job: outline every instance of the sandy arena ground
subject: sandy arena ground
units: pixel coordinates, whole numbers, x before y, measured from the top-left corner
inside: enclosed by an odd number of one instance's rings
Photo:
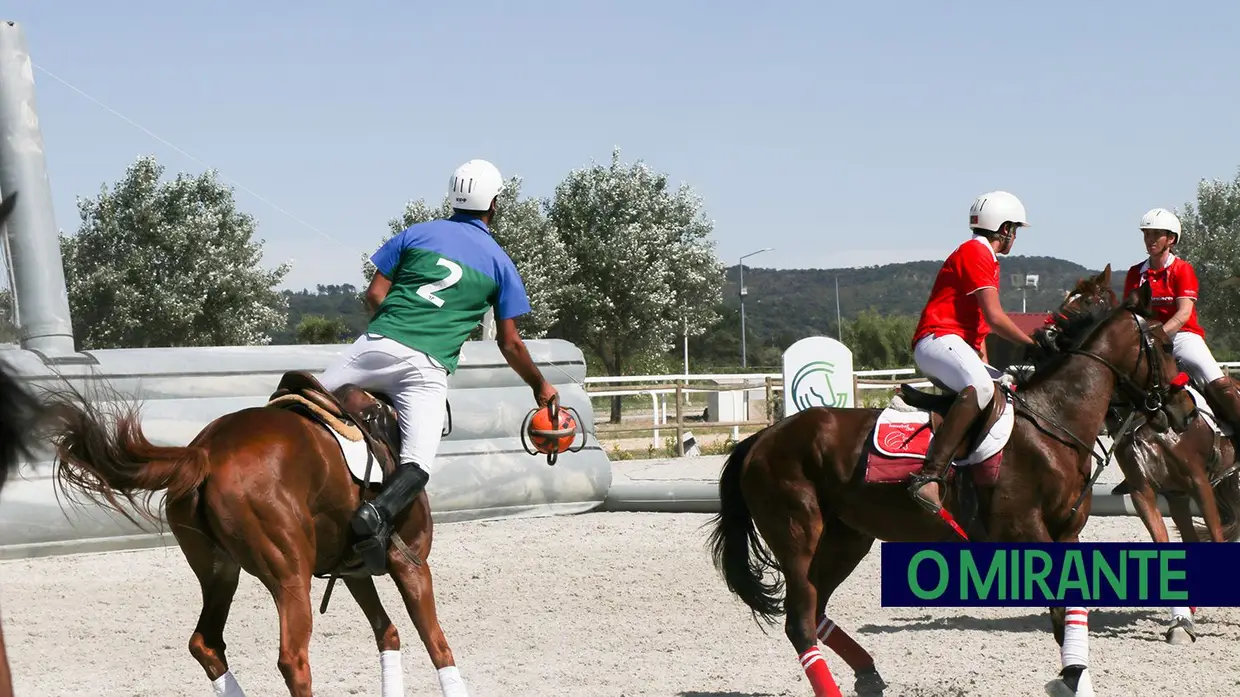
[[[705,549],[706,514],[589,513],[577,516],[439,525],[432,560],[441,620],[463,675],[476,697],[575,696],[747,697],[812,694],[780,625],[763,633],[713,570]],[[212,688],[185,647],[200,608],[199,588],[176,546],[150,550],[0,562],[0,602],[19,697],[210,697]],[[1059,671],[1059,657],[1044,610],[882,609],[879,602],[878,545],[832,599],[830,614],[875,656],[891,697],[1043,695],[1042,685]],[[1240,609],[1205,608],[1198,616],[1199,642],[1190,646],[1169,646],[1162,639],[1166,610],[1122,609],[1091,611],[1091,663],[1098,695],[1240,695]],[[373,695],[379,692],[379,666],[371,632],[346,589],[338,585],[327,615],[316,615],[311,655],[317,695]],[[279,635],[272,601],[256,579],[244,574],[225,634],[232,668],[250,697],[287,695],[275,663]],[[434,671],[390,582],[382,578],[378,588],[403,637],[407,695],[440,695]],[[1085,540],[1147,540],[1138,519],[1094,517],[1085,530]],[[846,695],[853,695],[851,671],[823,649]],[[326,582],[314,581],[316,607]]]

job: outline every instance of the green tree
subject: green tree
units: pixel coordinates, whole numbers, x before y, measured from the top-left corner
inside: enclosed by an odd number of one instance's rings
[[[883,314],[870,308],[857,314],[855,318],[843,322],[842,342],[853,352],[855,370],[873,370],[908,367],[913,365],[911,339],[916,326],[917,318],[909,315]]]
[[[0,289],[0,343],[20,343],[20,330],[15,321],[13,294],[7,289]]]
[[[1196,203],[1186,203],[1182,212],[1178,213],[1182,223],[1182,235],[1174,250],[1176,254],[1191,262],[1197,274],[1200,285],[1198,308],[1199,317],[1209,337],[1209,342],[1218,361],[1235,357],[1240,346],[1240,265],[1240,169],[1232,181],[1199,181]]]
[[[181,173],[171,182],[159,181],[164,169],[153,157],[142,157],[129,167],[124,178],[92,199],[77,199],[82,222],[76,235],[60,237],[68,293],[77,342],[80,348],[111,348],[267,344],[271,333],[286,324],[287,301],[276,287],[289,270],[288,263],[271,270],[261,267],[262,241],[252,240],[257,226],[252,216],[237,210],[231,190],[219,183],[213,170],[196,176]]]
[[[300,344],[330,344],[345,343],[351,331],[349,325],[340,317],[329,318],[319,315],[308,315],[303,317],[295,329],[296,341]]]
[[[573,260],[569,257],[559,236],[544,214],[543,205],[535,198],[520,198],[521,178],[510,177],[500,194],[491,228],[494,238],[510,257],[522,278],[531,306],[531,312],[518,320],[522,335],[528,338],[542,338],[558,320],[561,306],[572,289],[562,279],[573,270]],[[437,208],[432,208],[422,199],[408,202],[400,216],[389,220],[389,232],[379,246],[413,224],[451,217],[452,209],[446,194]],[[376,270],[367,255],[363,260],[363,275],[368,285]],[[481,331],[477,328],[471,338],[480,338]]]
[[[566,300],[557,334],[597,353],[610,375],[621,375],[632,367],[668,352],[685,331],[694,337],[719,320],[716,308],[721,299],[723,271],[710,237],[714,225],[703,215],[701,199],[686,185],[669,191],[668,177],[639,162],[625,167],[620,163],[618,149],[613,151],[610,166],[595,165],[574,170],[557,186],[547,214],[576,264],[561,275],[573,290]],[[611,423],[620,421],[620,399],[612,400]]]

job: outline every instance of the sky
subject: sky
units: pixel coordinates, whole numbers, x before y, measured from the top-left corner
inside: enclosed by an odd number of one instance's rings
[[[625,162],[641,161],[696,190],[713,225],[716,251],[727,266],[757,248],[774,248],[745,261],[752,268],[832,268],[942,258],[967,237],[967,210],[977,194],[1001,188],[1024,201],[1033,226],[1020,234],[1013,254],[1059,256],[1098,270],[1108,262],[1125,269],[1144,255],[1137,223],[1146,210],[1192,202],[1200,179],[1234,179],[1240,169],[1240,41],[1240,2],[826,2],[652,1],[426,3],[218,0],[212,3],[4,0],[0,18],[21,23],[34,61],[37,101],[58,225],[69,232],[80,223],[75,201],[114,183],[137,156],[153,153],[171,175],[214,168],[258,222],[267,266],[291,262],[283,288],[362,282],[360,258],[374,251],[408,199],[442,200],[452,169],[470,158],[484,158],[523,180],[523,194],[546,198],[572,169],[608,162],[615,146]]]

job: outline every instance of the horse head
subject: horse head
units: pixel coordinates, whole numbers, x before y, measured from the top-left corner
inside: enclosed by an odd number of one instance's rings
[[[1160,323],[1153,320],[1149,285],[1140,286],[1117,305],[1109,287],[1109,268],[1099,276],[1081,281],[1046,326],[1038,331],[1043,333],[1039,345],[1046,354],[1042,363],[1034,372],[1043,370],[1071,355],[1083,355],[1099,362],[1108,368],[1116,378],[1117,388],[1112,401],[1142,413],[1157,430],[1165,430],[1169,426],[1179,432],[1186,428],[1196,410],[1194,401],[1183,389],[1189,380],[1178,368],[1172,354],[1172,342]]]

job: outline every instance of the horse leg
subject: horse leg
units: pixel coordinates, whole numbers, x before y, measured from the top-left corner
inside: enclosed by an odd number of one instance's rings
[[[1046,685],[1046,692],[1053,697],[1095,697],[1088,668],[1089,658],[1088,609],[1083,607],[1050,608],[1053,631],[1061,651],[1061,669],[1060,676]],[[1079,529],[1063,536],[1058,542],[1075,543],[1079,540]],[[1045,541],[1050,541],[1048,533]]]
[[[396,584],[411,618],[437,672],[444,697],[468,697],[466,686],[455,663],[452,651],[438,621],[433,592],[433,584],[427,555],[423,553],[421,564],[414,564],[397,553],[389,553],[388,561],[391,574]]]
[[[1172,607],[1171,612],[1171,623],[1165,633],[1165,642],[1174,645],[1184,645],[1194,643],[1197,638],[1193,617],[1196,608],[1184,607]],[[1176,526],[1180,531],[1182,539],[1186,542],[1200,542],[1193,520],[1189,497],[1185,495],[1168,496],[1170,514]],[[1222,541],[1221,520],[1215,526],[1211,526],[1211,535],[1217,543]],[[1198,501],[1204,513],[1208,510],[1213,510],[1217,521],[1217,507],[1206,508]],[[1207,514],[1206,520],[1209,527],[1210,519]],[[1210,502],[1214,503],[1212,496]]]
[[[841,628],[826,615],[826,607],[832,594],[854,570],[871,549],[874,539],[864,535],[845,525],[837,517],[825,522],[819,546],[816,578],[815,583],[818,595],[818,614],[817,637],[830,649],[844,660],[854,672],[857,697],[880,697],[887,685],[878,673],[873,657]]]
[[[372,578],[367,577],[345,579],[346,585],[371,625],[374,632],[380,655],[381,681],[381,697],[404,697],[403,676],[403,668],[401,663],[400,642],[397,630],[382,606]]]
[[[194,631],[189,641],[189,651],[204,669],[217,697],[245,697],[245,693],[228,667],[223,632],[239,580],[240,566],[228,553],[213,542],[207,535],[206,527],[195,514],[199,498],[195,496],[168,504],[167,517],[172,531],[201,586],[203,606]]]
[[[282,578],[264,579],[277,607],[280,627],[280,646],[277,664],[292,697],[312,697],[311,676],[309,661],[309,646],[311,638],[313,620],[310,597],[310,572],[307,568],[303,574],[293,574]]]
[[[796,651],[816,697],[843,697],[817,645],[818,636],[816,618],[818,606],[817,591],[810,579],[814,573],[815,555],[822,533],[821,515],[814,492],[790,488],[786,485],[766,487],[771,496],[751,502],[753,523],[778,560],[785,580],[785,634]],[[831,561],[824,559],[816,563],[831,565]]]

